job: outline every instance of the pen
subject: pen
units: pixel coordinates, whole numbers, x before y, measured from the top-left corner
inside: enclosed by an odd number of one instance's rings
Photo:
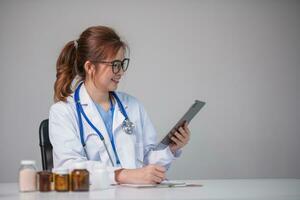
[[[135,159],[143,166],[144,166],[144,162],[139,159]]]
[[[135,159],[143,166],[144,166],[144,162],[139,159]],[[162,181],[168,181],[170,180],[166,178]]]

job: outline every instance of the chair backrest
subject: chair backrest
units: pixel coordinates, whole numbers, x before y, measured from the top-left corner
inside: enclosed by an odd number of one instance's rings
[[[49,130],[48,125],[49,121],[47,118],[40,123],[39,132],[39,144],[41,149],[42,165],[43,170],[51,170],[53,167],[53,159],[52,150],[52,146],[50,142],[49,135]]]

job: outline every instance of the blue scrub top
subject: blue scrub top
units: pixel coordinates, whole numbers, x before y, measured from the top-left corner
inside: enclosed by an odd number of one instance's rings
[[[99,113],[101,117],[102,118],[106,128],[107,132],[109,135],[112,146],[116,157],[117,162],[118,166],[120,163],[118,155],[116,150],[114,138],[112,129],[113,123],[114,105],[110,99],[110,106],[111,106],[109,110],[107,111],[105,111],[101,105],[95,102],[94,102]]]

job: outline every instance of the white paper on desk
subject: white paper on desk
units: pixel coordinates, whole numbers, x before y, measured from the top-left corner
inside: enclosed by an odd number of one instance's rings
[[[142,188],[153,188],[170,187],[182,187],[186,186],[186,183],[184,182],[174,181],[167,180],[163,181],[159,184],[121,184],[119,185],[127,187]]]
[[[166,185],[184,185],[187,183],[180,181],[166,180],[163,181],[159,184]]]
[[[130,187],[137,188],[153,188],[157,187],[156,184],[120,184],[120,186]]]

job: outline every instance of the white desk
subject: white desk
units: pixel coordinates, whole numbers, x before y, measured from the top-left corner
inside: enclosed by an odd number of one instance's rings
[[[110,189],[100,191],[78,192],[69,192],[63,193],[53,192],[43,193],[39,192],[23,193],[18,192],[18,183],[0,183],[0,199],[6,199],[8,200],[13,199],[32,200],[41,199],[45,200],[50,199],[96,199],[236,199],[274,200],[300,200],[300,179],[229,179],[225,180],[191,180],[185,182],[203,184],[203,187],[171,188],[132,188],[117,186],[115,186]]]

